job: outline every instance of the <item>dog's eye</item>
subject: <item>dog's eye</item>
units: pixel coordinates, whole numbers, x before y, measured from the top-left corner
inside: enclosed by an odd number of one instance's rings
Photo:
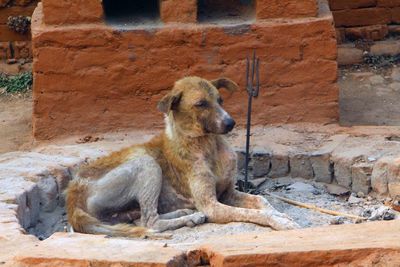
[[[221,105],[222,105],[224,101],[223,100],[220,96],[217,100],[218,104]]]
[[[198,101],[195,105],[195,106],[200,108],[204,108],[208,107],[208,102],[205,100],[200,100],[202,101]]]

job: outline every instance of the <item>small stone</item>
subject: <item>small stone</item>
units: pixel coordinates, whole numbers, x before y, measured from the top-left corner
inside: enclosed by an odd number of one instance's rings
[[[400,68],[393,68],[392,71],[391,78],[395,81],[400,82]]]
[[[396,216],[393,211],[389,210],[385,213],[384,212],[383,219],[384,220],[393,220],[397,217]]]
[[[251,182],[254,186],[256,188],[257,188],[264,183],[267,179],[268,178],[259,178],[257,179],[252,179]]]
[[[384,78],[382,76],[378,75],[375,75],[371,77],[370,76],[369,80],[371,83],[375,85],[384,83]]]
[[[337,216],[333,218],[330,222],[331,225],[337,225],[344,224],[345,218],[341,216]]]
[[[307,192],[311,193],[315,191],[315,187],[309,184],[300,182],[296,182],[291,185],[287,187],[287,190],[294,192]]]
[[[362,192],[358,192],[357,195],[357,197],[362,198],[366,197],[364,196],[366,195]]]
[[[351,204],[357,204],[365,201],[364,200],[364,199],[356,197],[352,195],[351,195],[348,200],[348,203]]]
[[[396,91],[400,91],[400,82],[395,82],[390,84],[389,83],[389,87],[393,90]]]
[[[349,194],[350,190],[344,187],[338,185],[332,184],[328,184],[327,183],[326,188],[329,194],[339,196],[341,196]]]

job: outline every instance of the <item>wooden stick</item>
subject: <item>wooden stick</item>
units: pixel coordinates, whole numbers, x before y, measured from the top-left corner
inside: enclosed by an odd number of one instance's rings
[[[298,202],[287,198],[281,197],[267,192],[263,192],[267,195],[275,198],[285,202],[296,206],[313,210],[323,213],[335,216],[341,216],[351,218],[357,220],[367,220],[367,218],[362,217],[350,214],[348,214],[336,211],[326,209],[317,207],[317,206],[309,204]]]

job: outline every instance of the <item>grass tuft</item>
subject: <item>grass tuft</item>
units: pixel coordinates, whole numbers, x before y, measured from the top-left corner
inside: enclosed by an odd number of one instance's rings
[[[0,90],[1,88],[0,93],[2,91],[7,94],[24,93],[30,90],[32,86],[33,80],[32,73],[30,72],[26,72],[13,76],[2,74],[0,72]]]

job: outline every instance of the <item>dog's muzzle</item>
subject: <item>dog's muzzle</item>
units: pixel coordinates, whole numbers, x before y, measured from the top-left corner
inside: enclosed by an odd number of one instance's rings
[[[233,129],[236,124],[236,122],[231,118],[227,118],[223,120],[224,130],[224,134],[228,133],[233,130]]]

